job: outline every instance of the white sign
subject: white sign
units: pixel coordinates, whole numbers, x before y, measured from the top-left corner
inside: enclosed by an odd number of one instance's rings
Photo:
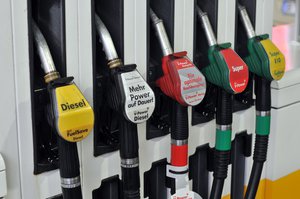
[[[155,107],[155,98],[154,93],[150,87],[140,74],[139,75],[138,71],[135,70],[130,72],[124,73],[121,74],[122,83],[125,95],[125,112],[127,117],[131,122],[136,123],[140,123],[144,122],[149,119],[153,112]]]

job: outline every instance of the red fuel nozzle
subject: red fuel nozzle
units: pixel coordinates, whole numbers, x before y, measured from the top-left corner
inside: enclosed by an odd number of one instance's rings
[[[206,83],[205,78],[195,65],[186,57],[187,53],[186,50],[182,52],[174,53],[170,55],[162,57],[162,64],[163,76],[156,81],[157,84],[166,95],[172,98],[182,105],[185,106],[194,106],[200,103],[204,97],[206,89]]]

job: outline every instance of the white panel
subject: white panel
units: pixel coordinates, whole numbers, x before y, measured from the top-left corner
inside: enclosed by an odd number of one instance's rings
[[[226,1],[218,1],[218,33],[216,33],[218,42],[221,43],[230,42],[234,47],[234,40],[235,34],[234,36],[235,30],[235,8],[234,10],[236,3],[235,5],[235,0],[228,0]]]
[[[256,3],[256,27],[256,34],[259,35],[268,33],[271,37],[272,32],[273,22],[273,14],[274,0],[257,0]]]
[[[89,101],[91,106],[93,105],[93,76],[92,47],[92,37],[91,30],[92,26],[91,17],[91,1],[78,1],[78,54],[79,76],[78,80],[80,83],[80,88],[85,97]],[[92,190],[96,188],[100,184],[99,181],[95,180],[94,176],[100,178],[98,174],[98,170],[100,170],[100,164],[94,162],[93,149],[93,131],[87,138],[81,142],[81,146],[82,158],[81,165],[82,187],[83,197],[88,199],[92,197]]]
[[[16,199],[21,197],[20,171],[18,155],[18,135],[16,111],[16,105],[15,80],[14,55],[13,57],[14,49],[13,45],[16,39],[13,37],[12,0],[2,0],[0,8],[0,22],[1,26],[0,37],[0,67],[1,71],[0,76],[0,89],[2,92],[0,99],[0,108],[1,112],[0,117],[1,136],[0,143],[0,151],[6,163],[7,168],[7,189],[8,193],[6,199]],[[2,189],[0,192],[5,192]]]
[[[298,103],[279,109],[272,109],[271,131],[268,157],[267,178],[271,180],[276,180],[291,173],[300,169],[300,162],[299,155],[300,147],[299,142],[300,138],[299,129],[299,117],[300,103]]]
[[[13,0],[12,3],[13,17],[13,21],[15,65],[16,88],[17,110],[16,108],[17,113],[18,129],[20,151],[21,173],[22,197],[25,198],[37,199],[50,197],[61,193],[59,173],[58,170],[44,173],[37,176],[33,175],[33,154],[32,131],[30,90],[29,69],[28,37],[27,8],[27,1],[21,0]],[[66,29],[67,33],[66,35],[74,35],[68,40],[67,38],[67,50],[70,54],[67,54],[67,63],[73,66],[68,68],[68,72],[73,73],[74,77],[78,76],[77,55],[77,40],[76,36],[77,32],[76,22],[77,16],[77,4],[74,2],[70,2],[66,1],[66,8],[70,7],[70,10],[74,10],[75,14],[73,13],[66,12],[67,25]],[[72,24],[72,20],[67,20],[70,18],[75,19],[75,23]]]

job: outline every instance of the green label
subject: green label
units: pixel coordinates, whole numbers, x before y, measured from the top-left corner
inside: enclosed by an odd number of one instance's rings
[[[270,121],[271,117],[269,116],[256,116],[256,134],[261,135],[269,135],[270,133]]]
[[[227,130],[223,131],[217,129],[216,134],[216,142],[215,146],[216,150],[223,151],[227,151],[231,149],[231,135],[232,131],[231,130]]]

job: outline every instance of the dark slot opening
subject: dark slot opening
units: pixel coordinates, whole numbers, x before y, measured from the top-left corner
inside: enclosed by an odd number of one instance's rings
[[[196,125],[202,123],[208,122],[214,119],[215,109],[216,108],[217,90],[215,86],[207,82],[207,88],[205,97],[199,105],[192,108],[192,125]],[[193,60],[195,64],[200,70],[204,67],[209,65],[208,55],[208,51],[209,47],[205,33],[199,20],[195,9],[194,18],[194,60]],[[218,0],[195,0],[195,8],[197,4],[204,12],[207,12],[209,18],[214,32],[217,33],[218,17]]]
[[[160,19],[162,19],[169,39],[172,46],[174,46],[174,0],[166,0],[162,1],[158,0],[148,0],[148,23],[147,44],[148,48],[147,51],[148,60],[147,77],[147,81],[153,90],[155,94],[156,100],[155,108],[154,112],[152,116],[147,122],[147,127],[146,138],[149,139],[166,135],[170,133],[171,122],[171,118],[172,100],[168,97],[164,95],[158,87],[156,87],[155,81],[163,75],[161,62],[163,54],[149,15],[150,6]]]
[[[117,115],[118,113],[109,108],[106,98],[107,92],[107,84],[109,76],[109,69],[107,65],[108,61],[106,60],[106,56],[102,49],[102,45],[99,41],[99,36],[96,34],[94,14],[96,12],[106,26],[110,33],[119,57],[123,60],[124,56],[124,46],[123,9],[124,5],[122,0],[112,0],[108,1],[104,0],[94,0],[92,3],[92,8],[94,8],[94,12],[92,12],[92,17],[93,59],[93,87],[94,109],[95,115],[94,138],[94,156],[98,156],[107,153],[118,150],[119,146],[119,124]]]
[[[32,18],[34,19],[44,36],[47,42],[57,70],[63,78],[66,76],[66,53],[65,30],[65,2],[62,0],[29,0],[28,3],[29,46],[30,66],[31,92],[32,118],[33,132],[34,166],[34,174],[38,174],[58,168],[58,161],[57,136],[55,131],[48,125],[47,110],[47,106],[49,103],[49,95],[47,91],[46,85],[44,82],[44,73],[41,67],[41,63],[37,53],[36,48],[33,42],[32,27]]]
[[[209,151],[210,149],[208,144],[205,144],[205,145],[197,147],[196,152],[191,156],[190,157],[189,162],[190,168],[189,177],[192,181],[193,182],[193,186],[192,187],[194,192],[198,193],[203,199],[207,199],[208,197],[208,159]]]
[[[92,196],[93,194],[93,199],[119,199],[121,198],[120,193],[120,182],[119,177],[120,176],[116,175],[103,180],[102,179],[101,186],[97,189],[93,190]]]
[[[166,159],[162,159],[153,163],[150,170],[145,172],[144,175],[144,198],[149,197],[149,199],[158,199],[167,198],[166,176],[166,169],[167,161]]]

